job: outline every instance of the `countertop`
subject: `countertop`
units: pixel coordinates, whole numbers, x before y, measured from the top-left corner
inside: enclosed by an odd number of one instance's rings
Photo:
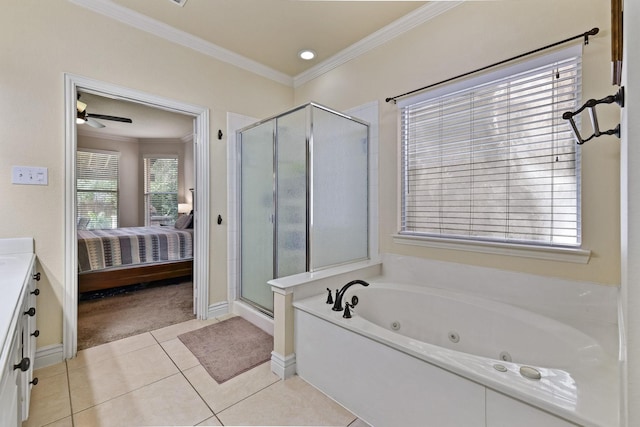
[[[6,342],[10,331],[12,331],[19,316],[15,316],[15,312],[18,308],[18,303],[22,294],[25,290],[23,286],[28,277],[31,272],[31,266],[35,256],[33,252],[33,239],[29,238],[19,238],[15,239],[0,239],[0,343],[2,343],[2,350],[0,354],[0,366],[4,366],[5,357],[10,343]]]

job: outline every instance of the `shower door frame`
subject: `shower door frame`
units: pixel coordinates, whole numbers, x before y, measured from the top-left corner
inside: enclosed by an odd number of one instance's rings
[[[305,201],[306,209],[305,218],[306,224],[305,271],[310,273],[372,258],[370,235],[371,231],[370,208],[371,197],[370,192],[370,151],[371,125],[367,122],[314,102],[310,102],[236,130],[236,187],[238,192],[237,205],[237,228],[238,232],[237,247],[237,269],[236,298],[253,307],[269,317],[273,317],[273,312],[267,308],[242,296],[242,189],[242,133],[256,127],[275,120],[271,141],[272,147],[273,177],[272,181],[273,187],[272,195],[274,208],[272,213],[273,251],[272,276],[277,278],[278,268],[278,253],[277,249],[278,223],[278,188],[277,184],[278,168],[278,118],[303,110],[307,108],[305,131],[306,136],[305,145],[305,176],[306,184]],[[366,235],[366,257],[347,261],[317,268],[312,265],[313,213],[313,149],[313,106],[365,126],[367,130],[366,185],[367,192]]]

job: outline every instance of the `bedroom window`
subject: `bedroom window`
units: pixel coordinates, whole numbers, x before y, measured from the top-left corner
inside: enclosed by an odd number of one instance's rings
[[[146,225],[170,225],[174,223],[178,217],[178,161],[177,157],[172,157],[165,156],[161,157],[148,157],[144,158],[144,191],[146,219]]]
[[[86,150],[77,150],[76,169],[77,224],[79,228],[94,229],[110,229],[118,227],[118,173],[119,153],[115,152]]]
[[[399,102],[401,113],[401,157],[402,189],[400,234],[422,237],[431,237],[494,242],[577,247],[581,245],[580,206],[580,158],[568,123],[561,118],[562,112],[576,109],[580,102],[581,88],[581,48],[577,46],[429,92]]]

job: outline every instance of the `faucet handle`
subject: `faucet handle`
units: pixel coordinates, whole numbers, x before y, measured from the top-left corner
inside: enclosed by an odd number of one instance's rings
[[[352,316],[350,308],[353,308],[353,305],[348,302],[345,302],[345,306],[343,316],[341,317],[346,318],[351,318]]]
[[[331,292],[331,290],[330,288],[326,288],[328,292],[326,303],[327,304],[333,304],[334,302]]]

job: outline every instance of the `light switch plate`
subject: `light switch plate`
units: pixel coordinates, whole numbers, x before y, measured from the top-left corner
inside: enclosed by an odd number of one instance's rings
[[[35,185],[48,185],[48,168],[44,167],[16,166],[12,166],[12,184]]]

